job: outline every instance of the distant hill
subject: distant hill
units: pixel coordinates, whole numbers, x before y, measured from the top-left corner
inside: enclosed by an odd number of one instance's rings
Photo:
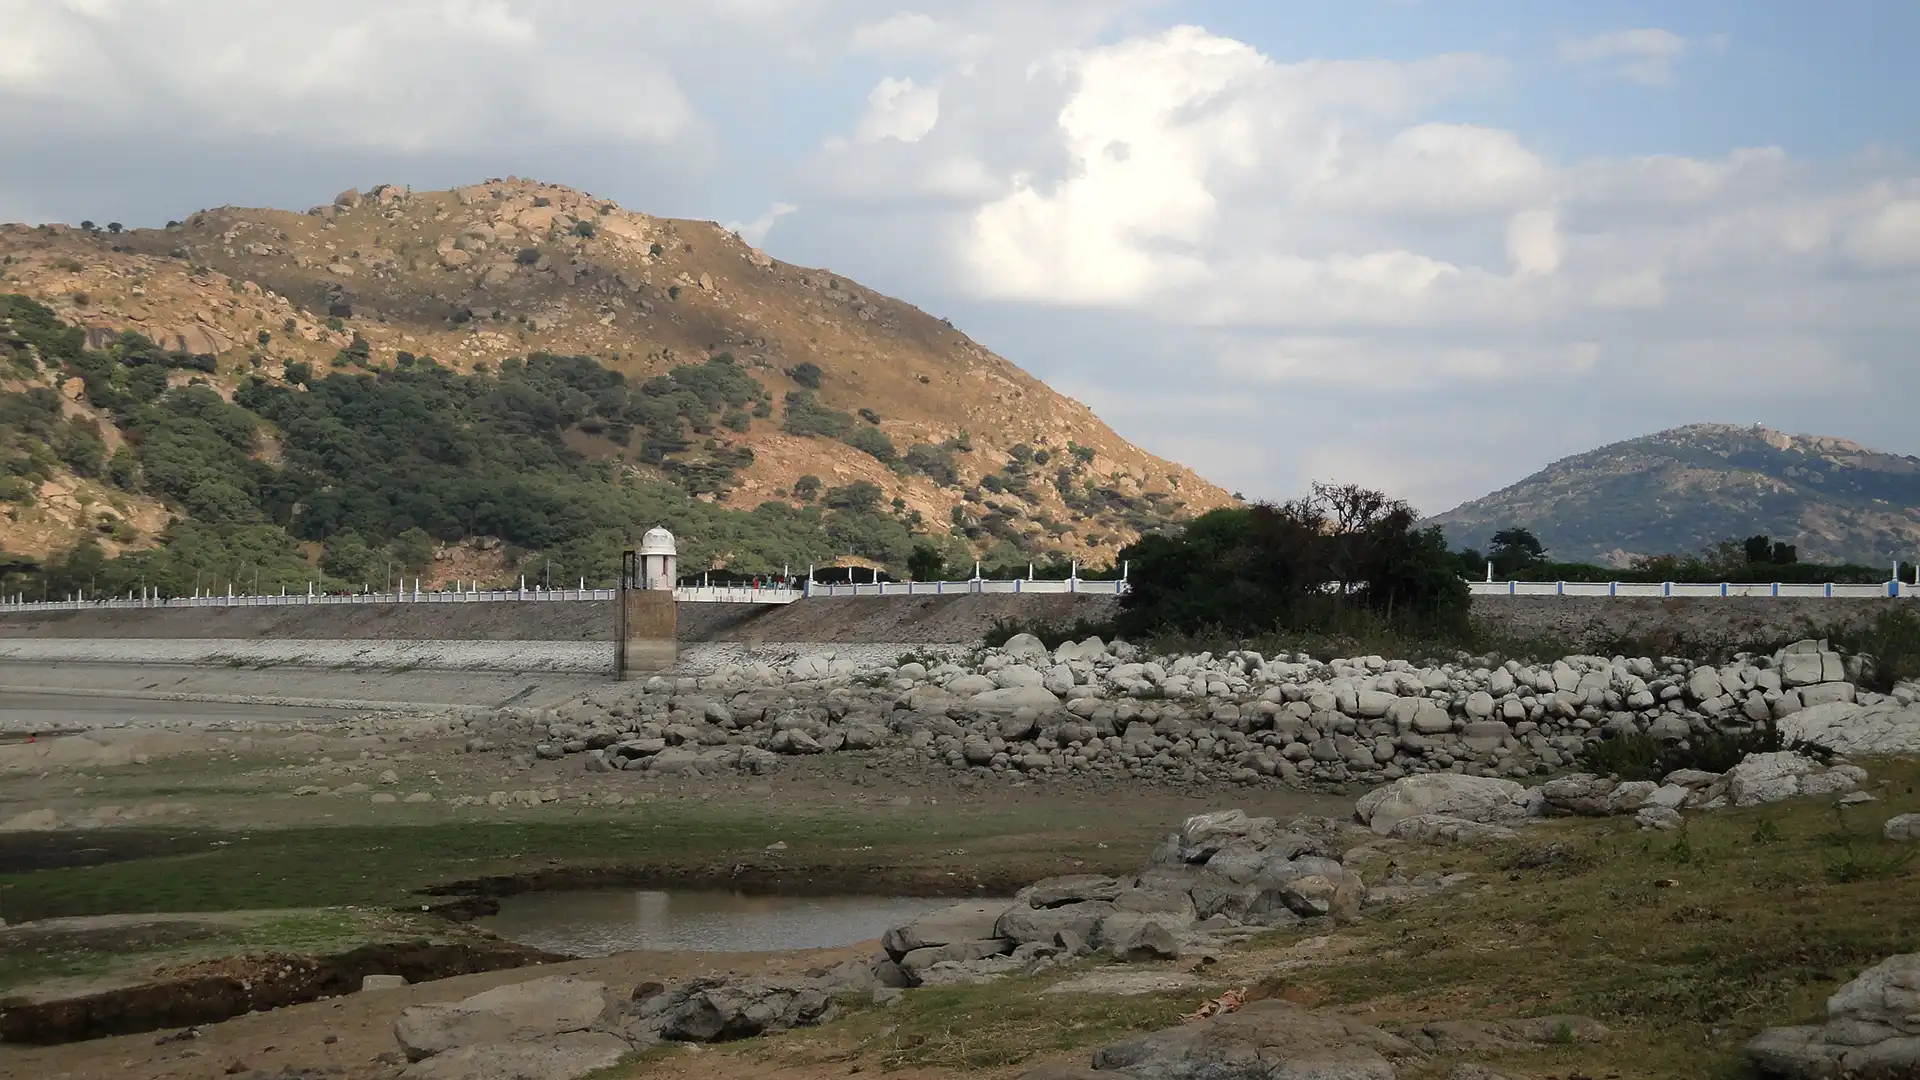
[[[1835,437],[1785,434],[1758,426],[1693,424],[1617,443],[1558,461],[1524,480],[1434,517],[1454,545],[1485,548],[1494,530],[1515,525],[1532,530],[1556,560],[1624,564],[1633,556],[1693,552],[1724,539],[1763,534],[1798,545],[1801,560],[1885,565],[1896,552],[1907,562],[1920,552],[1920,458],[1881,453]]]
[[[830,513],[813,534],[769,547],[739,518],[676,509],[687,525],[727,534],[690,538],[701,557],[748,570],[854,556],[898,569],[909,540],[937,540],[956,563],[1070,559],[1101,565],[1136,536],[1233,501],[1224,490],[1123,440],[1086,408],[973,341],[950,323],[836,274],[776,261],[714,223],[653,217],[566,187],[510,178],[441,192],[380,185],[304,211],[223,207],[192,213],[160,230],[0,224],[0,294],[24,294],[82,336],[57,364],[22,338],[0,375],[18,444],[0,445],[0,549],[44,557],[89,536],[112,554],[149,548],[191,505],[150,476],[116,485],[99,463],[131,443],[135,459],[151,452],[133,405],[153,403],[153,393],[112,403],[139,366],[171,372],[154,392],[204,381],[225,400],[246,399],[261,433],[244,447],[255,463],[276,467],[284,450],[308,485],[277,508],[271,477],[241,484],[265,518],[317,543],[331,527],[314,518],[328,483],[370,479],[366,469],[327,474],[289,424],[299,410],[247,386],[304,394],[329,376],[413,386],[426,366],[462,379],[500,380],[540,353],[569,361],[512,377],[520,401],[467,403],[432,416],[482,434],[501,426],[513,447],[486,446],[503,478],[523,468],[508,450],[579,458],[627,484],[734,514],[831,511],[834,491],[853,492],[887,531],[885,542],[833,530]],[[404,505],[357,517],[371,544],[418,524],[443,544],[491,541],[545,550],[544,532],[489,533],[486,514],[438,515]],[[354,430],[391,436],[339,391],[326,398]],[[161,354],[119,344],[128,330],[154,342]],[[86,389],[78,377],[81,363],[107,364]],[[434,393],[480,393],[457,379]],[[374,495],[400,501],[401,478]],[[443,559],[437,571],[475,574]]]

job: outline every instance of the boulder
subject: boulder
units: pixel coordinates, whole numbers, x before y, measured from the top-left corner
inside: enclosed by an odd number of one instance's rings
[[[1019,633],[1012,636],[1000,647],[1000,651],[1015,661],[1037,663],[1045,662],[1051,658],[1045,646],[1035,635],[1028,633]]]
[[[1268,998],[1233,1012],[1128,1039],[1097,1051],[1092,1062],[1096,1070],[1123,1073],[1136,1080],[1395,1080],[1395,1062],[1415,1060],[1419,1052],[1407,1041],[1351,1018],[1309,1011],[1286,1001]]]
[[[1441,814],[1481,823],[1511,825],[1526,818],[1526,788],[1511,780],[1450,773],[1429,773],[1402,778],[1365,795],[1356,803],[1354,818],[1383,836],[1401,819],[1426,814]]]
[[[727,1041],[816,1024],[828,1018],[833,1008],[829,992],[815,985],[787,983],[763,978],[703,978],[676,989],[662,1011],[659,1033],[662,1039],[697,1042]]]
[[[1890,818],[1883,827],[1883,835],[1886,840],[1896,842],[1905,842],[1920,841],[1920,813],[1906,813]]]
[[[1041,685],[1001,687],[975,694],[967,700],[967,706],[972,709],[985,712],[1011,712],[1025,707],[1043,713],[1055,711],[1060,707],[1060,700]]]
[[[578,1032],[527,1043],[483,1043],[454,1049],[408,1067],[400,1075],[402,1080],[573,1080],[615,1066],[629,1053],[631,1046],[618,1036],[600,1032]]]
[[[1920,753],[1920,705],[1902,705],[1895,699],[1865,705],[1843,701],[1833,702],[1794,712],[1780,721],[1780,728],[1784,737],[1820,744],[1838,753],[1850,755],[1888,755]]]
[[[996,685],[990,677],[984,675],[970,673],[958,676],[945,686],[945,692],[961,699],[996,689]]]
[[[1120,962],[1134,962],[1177,959],[1182,952],[1176,932],[1161,917],[1118,912],[1106,919],[1102,927],[1102,942],[1109,955]]]
[[[516,1042],[589,1029],[606,1013],[605,985],[564,976],[554,976],[494,988],[456,1003],[413,1006],[403,1010],[394,1031],[409,1061],[417,1061],[454,1048],[482,1043]]]
[[[1004,902],[962,903],[930,913],[902,926],[891,929],[882,938],[883,947],[896,962],[914,950],[958,942],[982,940],[996,937],[996,926],[1003,914],[1009,912],[1010,904]]]
[[[1822,766],[1812,759],[1793,751],[1750,754],[1725,775],[1728,796],[1736,807],[1749,807],[1805,795],[1837,794],[1855,789],[1866,776],[1865,771],[1850,765]]]
[[[1070,932],[1085,941],[1097,940],[1100,926],[1116,909],[1112,902],[1090,900],[1044,909],[1014,907],[1005,911],[989,936],[1009,939],[1020,944],[1036,943],[1051,944],[1061,933]]]
[[[1478,822],[1443,814],[1425,814],[1401,819],[1390,827],[1385,835],[1392,839],[1418,843],[1466,843],[1470,844],[1514,840],[1518,834],[1509,827]]]
[[[1178,838],[1180,857],[1187,863],[1204,863],[1221,849],[1238,844],[1249,843],[1257,845],[1269,836],[1275,824],[1274,819],[1265,817],[1249,817],[1243,810],[1231,809],[1188,817],[1183,824]]]
[[[913,950],[900,959],[899,966],[916,984],[926,970],[939,963],[965,963],[1005,954],[1013,950],[1014,942],[999,938],[989,938],[979,940],[955,942]]]
[[[1090,900],[1112,900],[1120,894],[1122,886],[1117,879],[1100,875],[1068,875],[1044,879],[1021,891],[1031,908],[1049,908]]]
[[[1747,1059],[1762,1076],[1817,1080],[1839,1077],[1898,1078],[1920,1075],[1920,953],[1892,956],[1840,988],[1828,1001],[1825,1025],[1772,1028],[1759,1033],[1743,1048]]]
[[[1270,866],[1253,883],[1256,888],[1277,898],[1289,910],[1302,917],[1329,916],[1339,919],[1351,918],[1357,915],[1365,897],[1365,886],[1359,875],[1334,860],[1312,856],[1306,856],[1295,860]]]
[[[1511,735],[1511,730],[1505,722],[1496,720],[1480,720],[1465,724],[1461,732],[1461,741],[1471,751],[1478,753],[1489,753],[1499,749]]]
[[[1553,779],[1539,787],[1548,814],[1572,816],[1606,816],[1609,812],[1608,800],[1617,785],[1614,780],[1586,773],[1576,773]]]

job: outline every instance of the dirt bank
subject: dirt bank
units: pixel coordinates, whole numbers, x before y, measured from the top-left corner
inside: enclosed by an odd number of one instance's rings
[[[73,611],[17,613],[0,617],[0,638],[237,639],[605,642],[613,638],[614,614],[612,602],[500,602],[461,604],[411,604]],[[999,620],[1060,621],[1109,618],[1116,606],[1113,597],[1057,595],[966,595],[945,597],[815,598],[780,606],[706,603],[679,604],[679,637],[686,642],[909,643],[959,643],[977,640]]]
[[[358,992],[366,974],[391,974],[406,977],[410,983],[568,959],[503,941],[436,943],[422,940],[363,946],[335,956],[308,956],[270,953],[222,958],[188,966],[142,984],[87,995],[40,1002],[13,1000],[0,1003],[0,1042],[45,1045],[218,1022],[238,1016]]]

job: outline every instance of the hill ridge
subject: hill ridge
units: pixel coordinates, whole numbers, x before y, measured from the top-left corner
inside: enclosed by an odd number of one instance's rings
[[[1523,479],[1428,519],[1444,527],[1453,544],[1484,547],[1496,529],[1517,525],[1535,531],[1556,558],[1624,565],[1631,557],[1695,552],[1724,539],[1763,534],[1798,545],[1802,559],[1880,564],[1896,553],[1920,552],[1920,458],[1882,452],[1837,436],[1785,433],[1760,425],[1694,423],[1616,442],[1555,461]]]
[[[303,212],[218,206],[157,229],[106,232],[58,226],[0,226],[0,292],[26,293],[82,328],[96,348],[124,329],[140,332],[170,349],[217,358],[210,380],[228,397],[244,378],[285,379],[291,366],[369,373],[392,369],[402,356],[429,356],[458,372],[487,371],[536,352],[588,356],[639,385],[724,356],[764,390],[756,399],[693,421],[684,436],[617,442],[607,428],[568,431],[568,444],[583,454],[678,480],[697,475],[694,496],[743,510],[773,499],[799,503],[798,490],[870,482],[936,535],[951,524],[968,552],[1106,560],[1138,533],[1232,500],[1191,470],[1149,454],[1118,436],[1092,412],[931,314],[834,273],[777,261],[714,223],[653,217],[567,187],[508,177],[444,191],[414,191],[384,183]],[[32,530],[0,524],[0,546],[44,549],[77,531],[45,520]]]

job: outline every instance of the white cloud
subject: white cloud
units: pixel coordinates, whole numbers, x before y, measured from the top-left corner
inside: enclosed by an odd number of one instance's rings
[[[1562,58],[1571,62],[1601,66],[1620,78],[1645,86],[1663,86],[1671,84],[1674,66],[1689,51],[1689,42],[1681,36],[1661,28],[1644,28],[1605,33],[1564,43],[1560,49]],[[1724,38],[1715,38],[1718,47],[1724,47]]]
[[[1877,268],[1920,268],[1920,197],[1909,197],[1886,203],[1865,214],[1849,228],[1844,242],[1848,253],[1861,264]]]
[[[1517,272],[1524,274],[1552,274],[1558,269],[1563,255],[1563,248],[1555,212],[1549,209],[1532,209],[1516,214],[1508,224],[1506,239],[1507,254]]]
[[[757,247],[762,246],[769,232],[781,218],[797,211],[798,207],[788,203],[776,202],[760,215],[750,222],[728,221],[724,227],[738,234],[750,244]]]
[[[0,128],[41,124],[89,134],[178,128],[200,139],[275,137],[321,146],[387,148],[414,151],[468,146],[506,134],[525,145],[584,140],[661,145],[699,136],[703,123],[671,74],[615,26],[590,34],[596,24],[629,22],[619,8],[596,4],[565,7],[504,0],[337,0],[320,20],[307,7],[226,0],[186,0],[169,4],[0,0],[0,94],[36,99],[34,114],[14,116]]]
[[[854,29],[849,45],[850,51],[877,55],[892,59],[924,56],[961,57],[980,52],[990,46],[992,40],[987,35],[962,29],[921,12],[899,12],[878,21],[861,24]]]
[[[882,78],[869,94],[867,108],[855,126],[855,140],[871,144],[887,138],[906,143],[918,142],[934,129],[939,119],[939,93],[937,88],[917,86],[912,78]]]

